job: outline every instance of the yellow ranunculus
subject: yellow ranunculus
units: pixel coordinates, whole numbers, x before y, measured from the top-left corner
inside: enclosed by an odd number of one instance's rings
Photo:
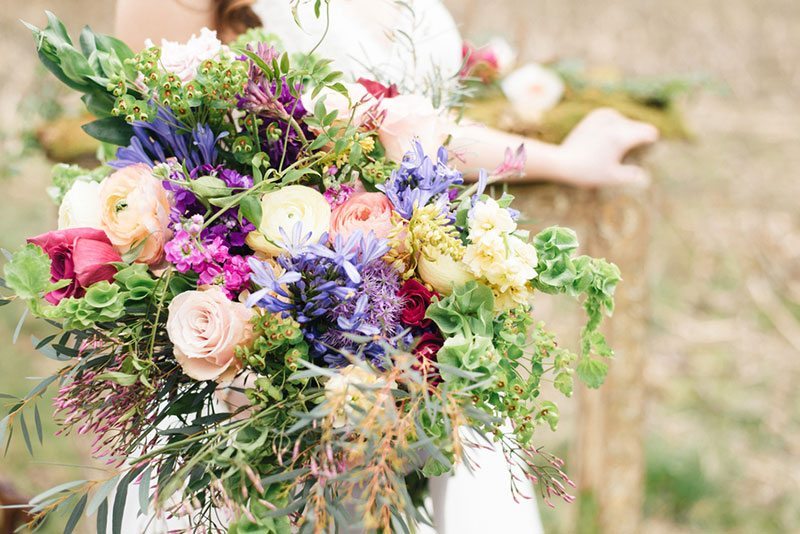
[[[261,199],[262,214],[261,222],[257,230],[248,234],[247,243],[252,249],[271,256],[279,255],[282,249],[279,245],[283,240],[281,228],[286,235],[291,235],[293,229],[299,221],[302,225],[304,234],[312,233],[312,239],[318,240],[329,228],[331,217],[331,209],[323,195],[313,188],[299,185],[293,185],[265,194]]]

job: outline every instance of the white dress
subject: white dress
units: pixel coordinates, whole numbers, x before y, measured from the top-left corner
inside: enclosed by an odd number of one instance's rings
[[[329,26],[325,35],[325,16],[317,20],[313,13],[313,2],[302,2],[298,14],[302,29],[294,21],[288,0],[258,0],[254,6],[267,31],[277,35],[289,52],[308,52],[325,36],[318,50],[320,55],[333,60],[333,66],[354,80],[360,77],[375,78],[376,72],[380,79],[395,82],[406,91],[424,91],[431,80],[446,80],[455,76],[461,67],[462,38],[455,22],[446,7],[438,0],[331,0]],[[471,450],[470,457],[480,468],[471,473],[465,466],[459,466],[452,477],[439,477],[430,482],[437,534],[534,534],[543,532],[535,500],[515,501],[511,491],[511,478],[505,458],[501,451]]]

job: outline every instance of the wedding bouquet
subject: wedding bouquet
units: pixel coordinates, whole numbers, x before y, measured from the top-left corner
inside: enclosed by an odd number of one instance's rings
[[[59,204],[58,229],[29,239],[5,264],[5,287],[55,329],[35,347],[64,366],[20,399],[13,399],[0,427],[1,442],[17,427],[31,449],[31,410],[41,440],[41,419],[33,404],[52,386],[58,387],[53,406],[63,432],[94,435],[93,453],[108,462],[108,476],[60,485],[31,500],[33,524],[54,512],[66,513],[68,533],[84,515],[97,515],[97,531],[121,531],[129,490],[138,492],[136,513],[184,517],[188,529],[236,532],[321,532],[348,524],[379,531],[404,530],[423,520],[405,485],[408,474],[440,475],[469,460],[470,447],[501,447],[511,465],[521,465],[528,479],[513,481],[522,496],[529,481],[538,484],[546,499],[556,495],[570,500],[562,461],[535,447],[534,430],[543,425],[556,428],[558,407],[544,396],[546,382],[569,397],[575,374],[592,388],[601,385],[611,353],[597,329],[603,314],[611,314],[619,269],[602,259],[576,255],[577,239],[570,229],[553,227],[532,236],[520,228],[510,195],[488,196],[487,185],[520,170],[524,154],[510,152],[504,164],[469,187],[450,163],[429,104],[372,81],[346,85],[326,60],[312,54],[289,58],[268,35],[255,31],[224,47],[208,29],[186,44],[166,43],[135,54],[121,41],[84,29],[76,46],[60,21],[50,14],[46,29],[32,27],[40,59],[61,81],[80,93],[97,120],[84,129],[105,144],[106,163],[94,171],[57,166],[50,194]],[[537,291],[580,298],[588,315],[579,355],[564,349],[533,317],[532,299]],[[459,431],[471,428],[481,444]]]

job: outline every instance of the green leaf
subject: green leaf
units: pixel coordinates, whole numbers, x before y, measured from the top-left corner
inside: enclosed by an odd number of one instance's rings
[[[11,289],[21,298],[27,300],[37,299],[42,294],[50,289],[51,270],[51,260],[41,248],[31,243],[14,253],[10,262],[3,267],[7,286]]]
[[[133,136],[133,131],[132,126],[119,117],[106,117],[81,126],[83,130],[92,137],[103,142],[118,146],[127,146]]]
[[[126,387],[131,386],[138,381],[138,376],[114,371],[116,372],[110,372],[104,373],[96,377],[96,380],[105,380],[114,382],[122,386]]]
[[[585,383],[589,387],[595,389],[600,387],[604,381],[608,371],[608,365],[603,361],[593,358],[586,357],[581,359],[576,369],[579,379]]]
[[[245,218],[257,227],[259,227],[262,219],[262,208],[261,203],[257,197],[249,195],[242,198],[239,208],[240,215]]]
[[[36,505],[44,502],[49,498],[59,493],[64,492],[86,483],[86,480],[75,480],[58,485],[43,492],[30,499],[30,505]]]
[[[82,515],[86,505],[88,499],[88,495],[84,494],[75,507],[70,515],[68,520],[64,528],[64,534],[72,534],[76,526]]]
[[[39,410],[38,405],[34,405],[34,414],[35,426],[37,434],[38,439],[41,446],[43,443],[43,430],[41,418]]]
[[[202,176],[189,182],[190,189],[199,196],[203,198],[214,198],[227,197],[231,194],[231,190],[224,181],[219,178],[212,176]]]
[[[107,530],[108,522],[108,502],[105,498],[100,505],[98,509],[96,528],[97,534],[105,534]]]
[[[24,414],[20,409],[20,425],[23,435],[25,445],[30,455],[33,456],[33,450],[29,432]]]

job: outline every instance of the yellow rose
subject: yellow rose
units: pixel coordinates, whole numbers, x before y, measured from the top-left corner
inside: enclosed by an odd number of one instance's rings
[[[159,263],[163,258],[164,245],[170,236],[169,227],[169,200],[160,180],[153,176],[150,168],[142,163],[124,168],[107,177],[101,184],[99,193],[101,209],[100,224],[119,253],[124,254],[143,243],[136,262],[152,265]]]
[[[247,238],[247,243],[252,249],[271,256],[278,255],[283,249],[279,245],[283,240],[281,228],[285,234],[290,235],[296,223],[301,222],[304,234],[311,233],[314,240],[319,240],[329,228],[331,217],[331,209],[323,195],[313,188],[299,185],[293,185],[265,194],[261,199],[262,219],[257,231],[251,232]]]
[[[418,260],[417,270],[421,279],[427,283],[435,290],[441,294],[445,295],[449,295],[454,287],[462,285],[469,281],[474,280],[474,276],[470,274],[466,266],[463,262],[454,260],[449,256],[434,251],[430,259],[425,254],[421,254]]]

